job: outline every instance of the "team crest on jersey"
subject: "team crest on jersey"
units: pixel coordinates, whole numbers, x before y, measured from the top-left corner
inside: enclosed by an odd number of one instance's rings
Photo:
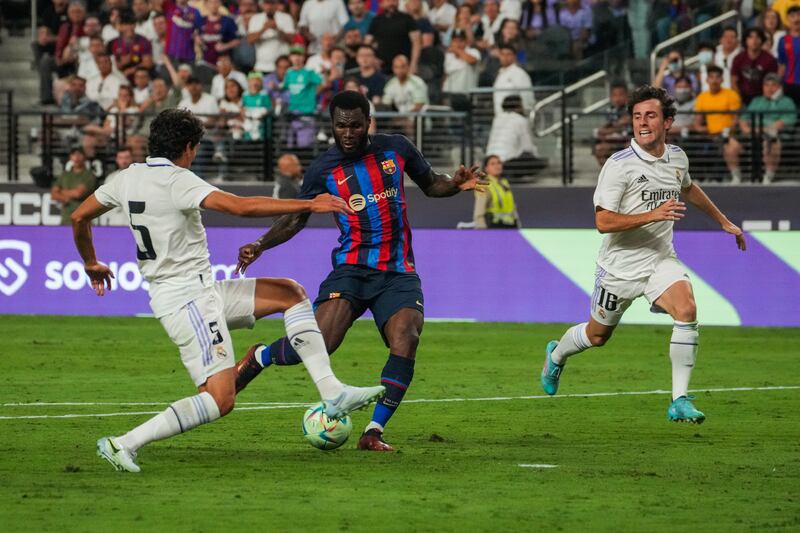
[[[219,345],[218,344],[215,348],[217,358],[224,359],[227,357],[227,352],[224,347],[225,346]]]
[[[604,319],[606,318],[606,314],[604,309],[601,306],[598,310],[598,314]]]
[[[384,172],[388,174],[394,174],[396,170],[396,167],[394,161],[390,159],[391,160],[385,160],[381,162],[381,165]]]

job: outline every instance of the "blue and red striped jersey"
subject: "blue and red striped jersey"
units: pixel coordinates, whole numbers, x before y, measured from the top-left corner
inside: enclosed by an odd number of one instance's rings
[[[783,81],[789,84],[800,85],[800,37],[794,37],[788,34],[780,38],[778,49],[778,63],[785,66],[784,78]]]
[[[403,177],[405,172],[418,184],[424,185],[430,173],[431,165],[404,135],[377,134],[372,136],[364,153],[354,157],[345,156],[336,145],[312,162],[305,175],[300,198],[309,199],[326,192],[342,198],[356,213],[351,215],[335,214],[335,220],[340,229],[339,246],[331,252],[333,265],[360,265],[383,271],[415,272],[411,233],[407,217]]]

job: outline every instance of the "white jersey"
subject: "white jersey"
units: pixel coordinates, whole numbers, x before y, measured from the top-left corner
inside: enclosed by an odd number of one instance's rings
[[[688,170],[688,159],[682,148],[667,144],[663,155],[658,159],[645,151],[632,139],[631,146],[612,155],[606,162],[601,170],[594,196],[594,206],[625,215],[641,214],[652,210],[671,198],[678,199],[682,190],[690,186],[692,182]],[[672,243],[673,221],[661,221],[650,223],[635,229],[607,234],[604,238],[597,260],[598,265],[619,279],[634,280],[648,277],[652,274],[657,263],[667,257],[676,255]]]
[[[169,159],[149,157],[145,164],[134,164],[119,173],[115,179],[97,189],[95,196],[102,205],[109,207],[120,207],[130,222],[137,249],[138,266],[145,280],[149,283],[150,305],[157,318],[170,313],[196,298],[207,288],[213,286],[206,234],[200,217],[200,205],[204,198],[218,189],[203,180],[189,170],[175,166]]]

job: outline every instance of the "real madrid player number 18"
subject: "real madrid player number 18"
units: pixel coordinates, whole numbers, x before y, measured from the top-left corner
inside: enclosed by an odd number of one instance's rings
[[[381,375],[381,382],[388,391],[375,407],[372,419],[358,443],[360,450],[391,451],[392,447],[383,440],[384,427],[399,405],[413,377],[415,356],[423,324],[424,299],[414,260],[410,227],[407,218],[403,177],[405,172],[428,196],[439,197],[451,196],[463,190],[483,189],[486,184],[477,170],[460,167],[453,177],[436,173],[413,144],[403,135],[367,135],[370,113],[368,100],[358,92],[346,91],[334,96],[330,106],[335,145],[313,162],[305,175],[301,197],[308,198],[326,192],[344,199],[355,213],[335,217],[341,231],[339,245],[332,253],[333,270],[321,285],[315,302],[316,316],[330,353],[336,350],[354,321],[369,309],[390,353]],[[299,360],[292,345],[284,338],[269,345],[256,345],[239,366],[237,387],[240,391],[264,366],[297,364]],[[256,242],[244,246],[240,249],[239,268],[242,272],[263,252],[288,240],[303,228],[309,217],[289,215],[280,218],[270,230]]]
[[[688,274],[676,256],[672,243],[673,225],[682,218],[685,205],[679,200],[681,196],[718,223],[723,231],[734,235],[739,248],[745,251],[745,240],[742,231],[728,220],[690,176],[688,158],[681,148],[664,143],[676,112],[672,98],[663,90],[644,85],[633,93],[628,107],[634,131],[634,138],[628,148],[611,155],[602,168],[594,196],[596,224],[599,231],[606,234],[597,259],[595,289],[592,297],[589,321],[571,327],[560,340],[548,342],[541,382],[546,394],[555,395],[567,358],[589,348],[606,344],[626,310],[636,298],[645,295],[654,312],[667,312],[674,321],[669,353],[672,364],[672,401],[667,409],[668,420],[702,423],[706,416],[695,408],[688,394],[688,387],[699,344],[699,335],[695,302]]]

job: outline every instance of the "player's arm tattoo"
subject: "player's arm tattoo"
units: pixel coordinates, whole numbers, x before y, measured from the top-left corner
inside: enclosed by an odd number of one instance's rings
[[[420,186],[427,197],[448,197],[459,193],[461,189],[459,187],[448,174],[440,174],[431,170],[426,178],[421,181]]]
[[[259,251],[265,251],[277,246],[291,239],[305,227],[311,213],[300,213],[298,214],[290,214],[281,216],[277,218],[271,228],[254,243],[258,245]]]

